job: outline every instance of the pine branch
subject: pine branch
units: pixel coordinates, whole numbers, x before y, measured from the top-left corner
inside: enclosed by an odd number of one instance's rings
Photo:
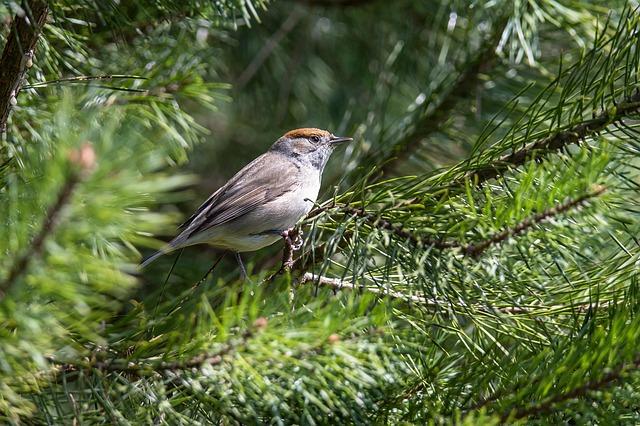
[[[455,181],[451,186],[461,186],[467,180],[477,185],[501,175],[511,168],[523,165],[528,161],[539,160],[555,152],[565,149],[572,144],[577,144],[582,140],[596,135],[605,130],[609,126],[631,116],[640,110],[640,91],[636,91],[633,95],[619,103],[613,102],[617,106],[613,109],[605,111],[594,118],[577,123],[566,130],[562,130],[544,138],[530,142],[521,149],[502,157],[496,161],[479,169],[468,173],[463,179]]]
[[[476,258],[491,246],[499,244],[512,237],[522,234],[534,226],[582,205],[606,191],[605,186],[598,186],[591,192],[557,205],[526,219],[512,227],[501,231],[480,242],[464,245],[458,241],[450,241],[422,238],[414,233],[404,229],[402,225],[396,225],[385,219],[378,217],[371,213],[367,213],[364,209],[357,209],[348,205],[342,206],[321,207],[313,210],[308,217],[314,217],[323,212],[336,208],[340,211],[363,219],[373,228],[389,231],[397,237],[416,246],[429,246],[440,250],[460,248],[465,255]]]
[[[632,362],[618,365],[611,371],[598,380],[590,381],[582,385],[563,393],[554,396],[540,403],[525,408],[521,408],[503,413],[501,417],[501,422],[511,421],[515,420],[543,414],[550,412],[556,404],[581,397],[586,395],[590,392],[607,388],[619,381],[629,372],[640,368],[640,356],[637,356]]]
[[[329,288],[336,292],[341,290],[362,291],[406,302],[418,304],[421,306],[433,309],[445,306],[452,306],[451,302],[447,300],[430,299],[422,296],[408,294],[393,290],[356,284],[352,282],[337,278],[332,278],[307,272],[299,279],[298,284],[305,284],[310,283]],[[459,300],[459,307],[467,312],[471,309],[483,312],[492,313],[498,312],[503,314],[512,315],[524,315],[539,314],[545,311],[554,311],[569,310],[573,313],[585,313],[597,309],[608,308],[614,304],[609,302],[601,304],[596,304],[593,302],[570,305],[532,306],[484,306],[479,304],[469,305]]]
[[[21,7],[24,11],[24,17],[19,14],[15,16],[0,61],[0,136],[6,133],[6,125],[11,109],[16,103],[16,99],[21,88],[22,82],[27,68],[31,67],[36,41],[46,21],[49,9],[47,2],[40,0],[22,1]]]
[[[483,253],[488,248],[493,245],[499,244],[509,238],[522,234],[535,225],[550,219],[582,205],[589,200],[602,194],[607,189],[603,186],[599,186],[591,192],[571,200],[564,202],[524,220],[513,227],[505,229],[502,231],[479,243],[473,243],[465,246],[463,250],[465,254],[472,257],[476,257]]]
[[[390,153],[381,159],[376,154],[376,162],[383,165],[381,169],[383,176],[389,174],[415,150],[420,146],[419,141],[440,130],[451,115],[459,100],[467,97],[476,89],[481,73],[489,72],[496,61],[496,46],[502,34],[504,25],[496,24],[496,31],[488,39],[470,62],[464,65],[464,70],[458,76],[444,96],[432,110],[421,116],[412,129],[394,144]]]
[[[58,217],[65,206],[70,202],[72,194],[75,188],[80,181],[83,174],[88,172],[94,167],[95,161],[95,153],[90,144],[85,144],[80,150],[71,152],[70,161],[73,166],[53,205],[48,210],[39,232],[31,242],[25,253],[16,261],[10,269],[6,278],[0,282],[0,302],[5,297],[7,293],[15,283],[20,276],[26,273],[30,263],[41,254],[45,240],[54,230],[57,224]]]
[[[185,360],[167,361],[161,361],[145,359],[131,360],[122,359],[99,361],[94,360],[88,363],[76,362],[62,362],[50,357],[49,361],[58,366],[58,371],[65,373],[85,370],[112,373],[124,373],[141,378],[154,376],[158,374],[174,373],[200,367],[205,364],[213,366],[221,364],[224,357],[231,354],[238,349],[247,344],[257,331],[265,329],[268,323],[266,318],[261,317],[254,321],[253,326],[245,331],[241,336],[238,342],[227,343],[219,350],[213,353],[209,352],[199,354]]]

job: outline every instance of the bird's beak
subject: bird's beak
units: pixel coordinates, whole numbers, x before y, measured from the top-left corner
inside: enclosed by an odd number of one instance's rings
[[[353,140],[353,138],[349,137],[332,136],[330,140],[330,142],[333,146],[333,144],[338,144],[346,142],[349,142]]]

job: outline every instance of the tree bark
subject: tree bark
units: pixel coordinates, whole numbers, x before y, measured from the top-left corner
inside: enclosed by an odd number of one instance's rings
[[[31,65],[35,45],[42,28],[46,21],[49,9],[47,2],[42,0],[26,0],[21,3],[22,13],[18,13],[15,17],[0,59],[0,135],[5,134],[7,122],[11,109],[15,105],[17,96],[20,90],[26,69]]]

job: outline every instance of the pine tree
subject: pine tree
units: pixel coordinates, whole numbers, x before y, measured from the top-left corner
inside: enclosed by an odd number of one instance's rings
[[[390,424],[639,423],[640,379],[638,263],[640,259],[640,174],[638,132],[640,104],[640,13],[628,1],[595,2],[571,0],[491,1],[258,0],[101,2],[25,0],[0,4],[0,210],[0,421],[13,424],[386,423]],[[299,225],[305,245],[297,253],[282,244],[245,256],[251,277],[244,282],[234,261],[200,245],[165,257],[142,271],[138,261],[174,233],[175,226],[228,177],[288,129],[308,125],[355,137],[355,142],[337,154],[325,174],[322,199]],[[293,254],[293,268],[281,270],[280,262]]]

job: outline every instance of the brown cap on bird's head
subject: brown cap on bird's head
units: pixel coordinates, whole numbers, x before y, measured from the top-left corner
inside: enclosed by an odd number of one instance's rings
[[[289,139],[304,138],[310,138],[316,136],[321,138],[331,136],[330,132],[323,130],[315,128],[298,128],[300,129],[295,129],[288,132],[282,136]]]
[[[288,132],[283,135],[283,138],[290,139],[294,139],[303,138],[312,140],[315,138],[317,143],[318,140],[323,141],[331,145],[335,145],[342,142],[347,142],[353,139],[349,137],[343,137],[335,136],[328,131],[316,128],[301,128],[299,129],[295,129]]]

